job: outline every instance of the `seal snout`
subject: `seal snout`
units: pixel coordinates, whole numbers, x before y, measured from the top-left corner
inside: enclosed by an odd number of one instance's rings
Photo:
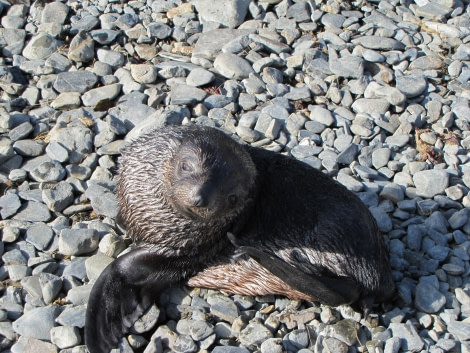
[[[205,195],[199,190],[199,191],[194,192],[191,198],[192,201],[194,206],[197,207],[207,207],[209,202],[208,201],[208,197]]]

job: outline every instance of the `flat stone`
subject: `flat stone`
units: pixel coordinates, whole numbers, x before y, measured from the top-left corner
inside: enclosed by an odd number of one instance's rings
[[[432,55],[425,55],[414,60],[410,63],[409,68],[411,70],[419,69],[420,70],[438,70],[442,68],[443,62],[439,57]]]
[[[387,165],[389,161],[391,153],[390,149],[388,148],[379,148],[374,150],[372,153],[372,163],[375,168],[378,169]]]
[[[358,44],[364,47],[369,49],[382,50],[402,50],[405,48],[404,44],[392,38],[383,37],[366,35],[367,36],[361,36],[350,41],[355,44]]]
[[[92,256],[86,259],[85,264],[88,279],[91,280],[97,279],[102,272],[114,259],[111,257],[99,253],[97,254]]]
[[[54,344],[40,340],[30,337],[20,336],[16,344],[11,347],[11,352],[14,353],[57,353],[57,348]]]
[[[13,218],[14,219],[19,221],[38,222],[46,222],[50,220],[51,216],[50,212],[46,205],[42,203],[31,201],[26,201],[22,206]]]
[[[148,24],[147,29],[147,33],[149,37],[156,38],[161,40],[170,37],[173,31],[173,28],[169,26],[164,23],[156,22]]]
[[[27,137],[34,129],[33,125],[30,122],[26,121],[13,129],[9,132],[8,136],[10,140],[14,142]]]
[[[134,80],[138,82],[139,83],[150,84],[155,82],[157,78],[157,74],[158,72],[157,68],[153,65],[145,64],[137,64],[139,65],[133,64],[135,65],[131,65],[131,74]]]
[[[84,106],[96,106],[100,101],[107,100],[112,100],[118,96],[121,92],[122,84],[118,83],[111,84],[90,90],[83,94],[82,99]]]
[[[86,308],[83,304],[82,306],[67,306],[59,315],[56,320],[57,323],[63,326],[74,326],[82,329],[85,325],[85,320]]]
[[[268,339],[272,338],[273,336],[269,329],[265,327],[261,322],[251,321],[240,333],[239,338],[240,342],[243,346],[248,347],[252,346],[259,345]]]
[[[32,309],[26,312],[26,313],[13,323],[13,329],[20,335],[48,341],[50,340],[50,331],[55,325],[55,320],[60,312],[60,307],[54,305]]]
[[[290,46],[283,43],[278,40],[271,39],[261,35],[255,34],[251,34],[250,33],[249,38],[256,43],[262,45],[267,51],[272,52],[276,54],[279,54],[284,52],[288,52],[292,51]]]
[[[73,203],[74,198],[72,185],[67,182],[63,181],[58,183],[51,189],[43,190],[42,198],[51,211],[60,212]]]
[[[203,101],[207,94],[204,90],[197,88],[193,86],[182,84],[173,85],[170,95],[171,104],[178,105],[194,105],[198,103]]]
[[[51,341],[60,349],[64,349],[73,347],[79,345],[81,342],[81,337],[79,331],[77,327],[71,327],[59,326],[51,329]]]
[[[470,323],[463,322],[459,321],[449,321],[451,322],[447,323],[447,328],[449,332],[450,333],[459,340],[466,341],[470,340]]]
[[[193,3],[200,17],[203,22],[214,22],[219,23],[223,27],[234,28],[239,26],[244,20],[251,0],[227,0],[223,2],[215,2],[208,0],[195,0]]]
[[[30,243],[34,245],[36,249],[41,250],[41,251],[47,248],[54,236],[53,229],[52,231],[51,227],[41,222],[39,222],[34,224],[26,230],[25,235],[25,240]]]
[[[125,59],[124,55],[122,53],[110,50],[102,49],[98,49],[97,52],[97,56],[99,61],[107,64],[114,68],[119,68],[123,66]]]
[[[188,85],[197,87],[205,85],[210,83],[214,80],[215,76],[213,73],[205,69],[201,68],[192,69],[186,79],[186,84]]]
[[[97,83],[98,79],[95,74],[90,71],[86,70],[76,71],[62,72],[58,74],[53,86],[56,91],[61,92],[76,92],[83,93],[91,89]]]
[[[54,161],[41,163],[41,164],[30,172],[31,178],[36,181],[41,182],[53,182],[62,180],[66,176],[66,172],[62,165],[58,161]]]
[[[99,239],[99,233],[92,229],[63,229],[60,234],[59,241],[59,250],[61,254],[68,255],[77,255],[89,253],[93,251],[98,247]]]
[[[234,302],[230,298],[220,295],[208,296],[207,301],[211,306],[210,311],[215,315],[226,321],[233,323],[238,316],[239,315],[239,311],[237,307]]]
[[[396,78],[396,88],[401,92],[407,97],[410,98],[418,96],[425,91],[427,87],[427,83],[426,79],[422,76],[400,76]]]
[[[424,312],[431,314],[432,313],[436,313],[446,304],[446,299],[444,295],[432,285],[426,282],[420,281],[416,287],[415,298],[415,304],[417,309]]]
[[[58,1],[50,3],[48,3],[44,8],[41,13],[41,23],[54,23],[63,24],[65,21],[68,14],[69,8],[68,6]]]
[[[16,194],[12,193],[9,193],[4,196],[0,197],[0,215],[2,219],[6,219],[14,215],[21,206],[21,202],[19,198]]]
[[[44,272],[39,275],[39,283],[41,287],[42,295],[44,302],[48,304],[52,303],[56,298],[62,288],[62,278],[53,274],[49,273],[44,273]]]
[[[73,61],[78,62],[89,62],[93,60],[95,56],[94,45],[94,41],[92,37],[88,33],[84,31],[80,31],[71,41],[68,53],[68,58]]]
[[[199,57],[207,59],[212,60],[219,54],[223,46],[237,37],[250,34],[253,30],[242,30],[225,28],[223,29],[217,29],[206,32],[201,34],[197,42],[194,47],[193,52],[193,57]]]
[[[13,148],[15,152],[22,156],[29,157],[35,157],[40,155],[43,153],[45,146],[44,142],[39,140],[34,140],[25,139],[17,141],[13,144]]]
[[[385,185],[381,192],[380,191],[380,195],[383,199],[390,200],[395,203],[397,203],[403,200],[404,198],[404,192],[403,188],[399,185],[394,183],[390,183],[386,185]]]
[[[329,69],[335,74],[341,77],[350,78],[358,78],[363,75],[364,67],[364,62],[362,58],[357,56],[351,55],[345,55],[340,58],[338,56],[336,50],[334,50],[332,46],[328,46],[329,60]]]
[[[347,173],[338,173],[337,180],[347,188],[350,190],[354,192],[359,192],[363,190],[363,185],[362,183],[351,176],[346,174]]]
[[[425,170],[417,172],[413,176],[413,181],[417,190],[417,194],[422,197],[431,198],[438,194],[443,194],[449,183],[449,175],[446,171],[442,170]]]
[[[229,79],[235,79],[239,80],[244,78],[248,78],[250,73],[254,72],[249,62],[241,57],[234,54],[226,53],[220,53],[216,58],[214,62],[214,68],[223,76]]]
[[[388,111],[390,104],[386,99],[378,98],[359,98],[353,103],[351,107],[355,113],[384,114]]]
[[[119,31],[108,29],[96,29],[98,30],[94,30],[90,31],[90,34],[93,39],[93,40],[102,45],[107,45],[113,42],[119,34]]]
[[[62,43],[50,35],[46,33],[39,33],[31,39],[25,47],[23,51],[23,56],[30,60],[44,60],[54,53],[61,44]]]
[[[401,349],[412,352],[419,352],[423,348],[424,344],[423,339],[417,334],[416,330],[412,324],[396,323],[392,322],[389,327],[393,333],[393,337],[399,337],[401,341]]]
[[[50,106],[55,109],[60,110],[71,110],[80,107],[82,103],[81,100],[81,94],[78,92],[65,92],[60,94],[51,102]]]

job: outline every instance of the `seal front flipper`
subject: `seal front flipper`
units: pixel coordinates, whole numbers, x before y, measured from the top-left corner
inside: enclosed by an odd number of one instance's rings
[[[166,288],[183,279],[183,272],[178,269],[178,260],[167,258],[153,253],[147,248],[138,248],[114,260],[102,273],[95,283],[91,292],[86,314],[85,339],[90,353],[104,353],[116,347],[121,337],[138,318],[148,306],[150,306],[157,295]]]
[[[353,303],[359,298],[360,294],[359,288],[355,281],[350,278],[344,277],[330,277],[304,273],[281,259],[265,252],[249,246],[240,246],[239,249],[247,254],[273,274],[281,279],[291,287],[316,299],[323,304],[334,306]],[[230,234],[228,239],[232,240],[230,236],[234,236]]]

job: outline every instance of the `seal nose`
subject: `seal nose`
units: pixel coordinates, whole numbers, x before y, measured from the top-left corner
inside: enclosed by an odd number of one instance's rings
[[[193,201],[193,205],[196,207],[204,207],[208,205],[207,198],[206,198],[200,193],[202,192],[198,192],[194,194],[192,198]]]

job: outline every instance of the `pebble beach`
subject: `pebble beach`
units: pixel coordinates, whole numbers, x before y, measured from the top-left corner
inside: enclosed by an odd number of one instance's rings
[[[389,250],[396,294],[390,302],[378,304],[368,317],[348,306],[333,307],[276,296],[253,297],[227,294],[220,291],[182,286],[167,289],[134,325],[115,352],[313,353],[358,353],[443,352],[470,353],[470,0],[306,0],[137,0],[125,1],[103,0],[0,0],[0,265],[0,351],[8,353],[87,353],[83,332],[87,301],[95,279],[114,258],[132,249],[131,240],[116,222],[118,204],[114,193],[116,169],[120,151],[137,136],[169,124],[198,124],[220,128],[242,143],[293,156],[337,180],[361,198],[375,218]]]

